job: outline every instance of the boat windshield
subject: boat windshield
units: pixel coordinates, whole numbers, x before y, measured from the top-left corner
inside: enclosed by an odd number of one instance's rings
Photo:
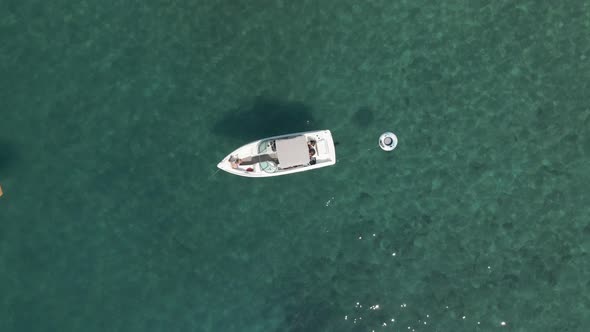
[[[275,140],[263,140],[258,146],[258,154],[268,154],[274,151],[273,146],[275,146]],[[260,161],[259,165],[262,171],[269,173],[273,173],[277,171],[278,167],[277,166],[274,162],[270,161]]]
[[[258,154],[267,153],[271,152],[270,151],[270,140],[264,140],[260,142],[258,146]]]

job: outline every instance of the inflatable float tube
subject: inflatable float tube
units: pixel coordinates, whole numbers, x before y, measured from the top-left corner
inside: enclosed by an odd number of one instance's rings
[[[391,151],[396,148],[397,144],[398,144],[398,140],[395,134],[391,132],[385,132],[380,136],[379,141],[379,146],[385,151]]]

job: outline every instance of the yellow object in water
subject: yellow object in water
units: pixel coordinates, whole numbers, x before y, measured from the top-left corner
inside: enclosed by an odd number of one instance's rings
[[[0,198],[3,194],[3,192],[1,186],[0,187]]]

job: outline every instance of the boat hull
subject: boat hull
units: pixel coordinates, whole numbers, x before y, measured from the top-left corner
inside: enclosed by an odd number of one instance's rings
[[[217,166],[220,169],[232,174],[245,177],[271,177],[292,174],[321,168],[334,165],[336,162],[335,148],[332,136],[330,130],[320,130],[275,136],[262,139],[252,142],[240,147],[229,154],[220,161]],[[276,164],[266,161],[258,163],[251,163],[247,165],[240,165],[236,168],[233,168],[230,159],[249,159],[256,160],[257,157],[269,152],[274,153],[270,150],[270,142],[283,139],[295,138],[299,136],[304,136],[308,141],[315,140],[317,153],[315,157],[316,164],[301,165],[282,169],[280,163]]]

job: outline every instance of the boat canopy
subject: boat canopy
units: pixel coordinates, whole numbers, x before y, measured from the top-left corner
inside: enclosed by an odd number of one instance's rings
[[[305,136],[297,136],[292,138],[280,139],[276,139],[276,150],[279,162],[279,166],[284,169],[290,167],[304,165],[308,164],[310,161],[309,152],[307,144],[307,140]]]

